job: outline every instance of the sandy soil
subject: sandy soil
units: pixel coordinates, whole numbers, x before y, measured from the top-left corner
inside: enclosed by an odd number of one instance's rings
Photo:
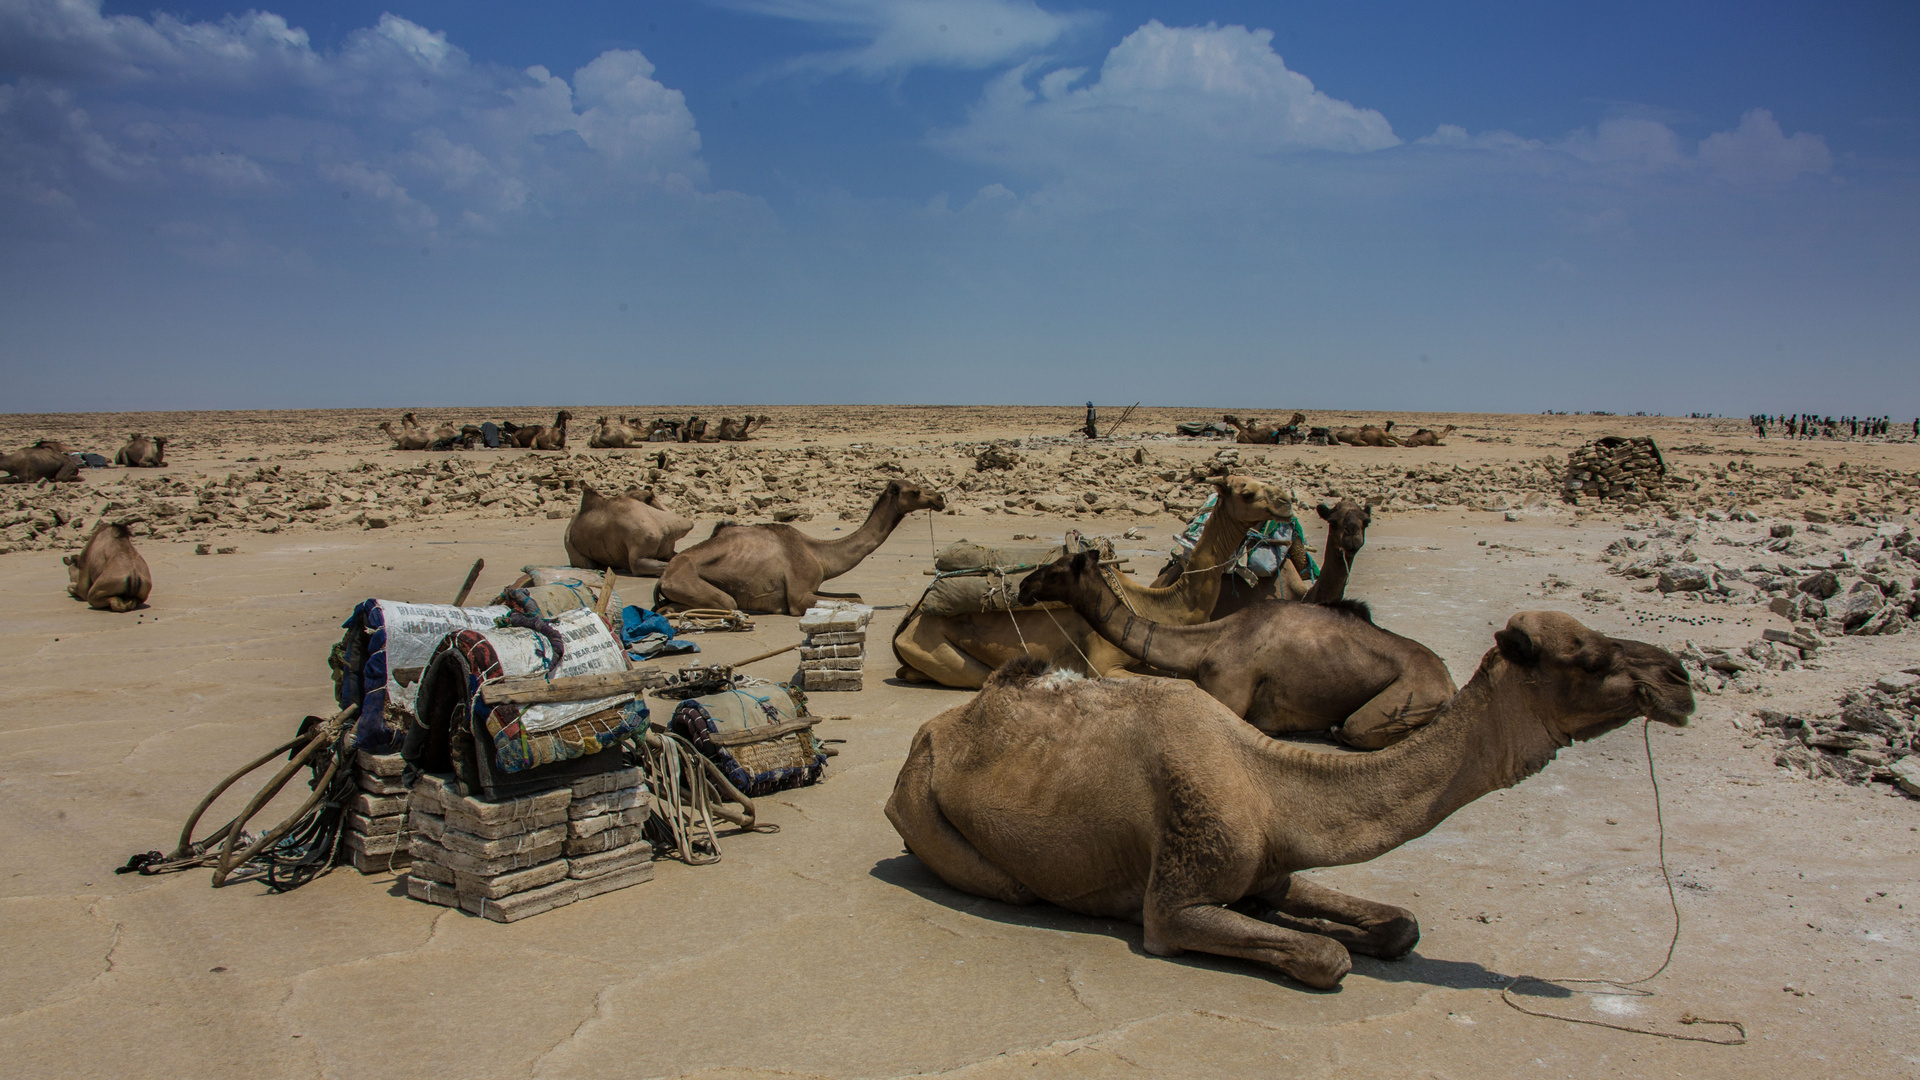
[[[729,837],[719,866],[659,865],[655,881],[505,926],[408,900],[394,878],[339,871],[286,896],[250,884],[212,891],[202,871],[157,878],[111,873],[132,852],[170,847],[185,812],[230,768],[285,738],[302,715],[332,708],[326,655],[352,605],[369,597],[446,602],[476,556],[488,562],[475,595],[491,595],[524,564],[558,562],[570,483],[654,482],[703,520],[788,513],[818,536],[847,528],[887,476],[914,475],[948,487],[954,514],[914,517],[841,584],[881,606],[871,636],[882,643],[923,586],[933,544],[1142,528],[1120,547],[1150,574],[1220,444],[1143,437],[1208,411],[1143,409],[1119,439],[1087,450],[1065,440],[1074,409],[754,408],[776,417],[761,438],[735,447],[678,448],[657,477],[651,451],[432,455],[384,451],[367,412],[0,417],[0,447],[56,436],[108,454],[131,429],[172,436],[167,471],[102,470],[59,492],[5,489],[0,664],[10,703],[0,733],[0,1049],[10,1076],[1099,1076],[1887,1076],[1919,1074],[1920,803],[1883,781],[1848,784],[1775,765],[1784,736],[1755,725],[1758,708],[1822,718],[1881,676],[1920,664],[1920,633],[1825,637],[1812,664],[1707,677],[1692,726],[1651,731],[1685,932],[1652,997],[1528,996],[1531,1007],[1680,1033],[1685,1014],[1744,1021],[1746,1046],[1703,1046],[1529,1017],[1504,1006],[1498,989],[1515,975],[1640,977],[1660,964],[1671,930],[1639,724],[1567,751],[1536,778],[1465,808],[1428,835],[1370,864],[1315,873],[1332,886],[1415,909],[1424,928],[1417,954],[1396,964],[1360,959],[1339,992],[1311,993],[1248,962],[1144,954],[1137,927],[978,900],[946,889],[904,850],[880,810],[913,730],[965,694],[898,684],[885,646],[871,649],[865,691],[816,697],[844,745],[824,784],[762,801],[779,834]],[[1241,446],[1236,471],[1291,484],[1305,504],[1337,491],[1382,500],[1348,594],[1370,600],[1381,624],[1433,646],[1463,683],[1512,611],[1566,609],[1598,629],[1709,657],[1789,626],[1751,579],[1718,594],[1665,594],[1618,572],[1664,548],[1727,564],[1815,564],[1849,545],[1864,574],[1884,523],[1910,523],[1920,450],[1914,443],[1758,442],[1739,423],[1645,418],[1393,415],[1404,426],[1460,424],[1449,446],[1417,450]],[[1552,460],[1602,433],[1653,434],[1679,473],[1666,506],[1632,511],[1561,503]],[[95,519],[145,514],[141,546],[158,582],[147,610],[120,616],[68,599],[59,558]],[[705,636],[706,657],[724,662],[796,640],[792,618],[762,616],[753,634]],[[988,439],[1023,439],[1021,469],[975,475],[972,454]],[[1777,521],[1797,522],[1805,548],[1782,554],[1758,548]],[[533,418],[539,410],[422,410],[423,419]],[[1873,517],[1807,533],[1806,510]],[[628,598],[650,596],[651,582],[622,580]],[[1387,417],[1314,414],[1315,425]],[[1651,547],[1607,555],[1627,535]],[[753,670],[785,678],[784,658]]]

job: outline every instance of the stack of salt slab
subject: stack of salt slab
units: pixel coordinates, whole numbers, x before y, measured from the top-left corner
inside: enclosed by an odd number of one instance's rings
[[[361,874],[379,873],[406,868],[412,855],[402,844],[401,839],[409,802],[409,791],[400,781],[405,762],[400,754],[375,755],[362,751],[356,755],[355,768],[358,791],[346,809],[341,863],[350,861]]]
[[[863,688],[866,629],[873,612],[872,607],[846,602],[831,602],[809,608],[800,619],[799,628],[806,637],[801,646],[800,680],[803,691],[857,691]]]
[[[512,922],[583,899],[652,879],[651,846],[641,833],[652,804],[636,767],[592,775],[539,794],[496,802],[460,795],[446,779],[428,774],[413,787],[408,822],[412,860],[407,891],[413,898],[462,909],[499,922]]]

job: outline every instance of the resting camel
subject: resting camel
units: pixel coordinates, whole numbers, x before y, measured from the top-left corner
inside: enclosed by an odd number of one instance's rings
[[[1358,428],[1344,427],[1335,429],[1330,433],[1335,440],[1348,445],[1382,447],[1404,445],[1399,438],[1390,434],[1394,421],[1388,421],[1384,427],[1365,425]]]
[[[401,419],[403,429],[409,429],[426,430],[418,423],[415,413],[411,411],[406,411],[403,415]]]
[[[133,544],[127,522],[102,522],[95,529],[80,555],[62,557],[70,576],[69,593],[77,599],[86,601],[91,608],[124,613],[134,610],[146,602],[152,587],[151,571]]]
[[[1250,586],[1237,576],[1223,577],[1219,594],[1208,621],[1222,619],[1256,602],[1273,599],[1304,600],[1310,602],[1328,602],[1343,598],[1354,558],[1365,542],[1365,529],[1371,524],[1370,509],[1349,499],[1342,499],[1331,507],[1322,502],[1315,510],[1329,526],[1318,579],[1309,583],[1302,572],[1307,565],[1303,538],[1296,535],[1286,552],[1278,575],[1260,577]],[[1191,563],[1190,556],[1170,559],[1153,585],[1159,587],[1175,583]]]
[[[433,438],[426,430],[417,426],[404,426],[396,432],[391,423],[382,421],[377,427],[393,439],[393,448],[397,450],[425,450],[431,445]]]
[[[1073,612],[1044,609],[945,616],[915,612],[900,626],[891,644],[901,664],[896,677],[908,682],[933,682],[956,688],[978,688],[995,667],[1017,656],[1032,655],[1089,674],[1122,675],[1132,659],[1102,639]],[[1218,505],[1197,538],[1192,564],[1197,568],[1165,586],[1146,586],[1115,570],[1114,579],[1136,611],[1162,622],[1185,625],[1205,621],[1220,593],[1224,574],[1248,529],[1270,520],[1290,521],[1294,507],[1285,495],[1256,480],[1241,475],[1217,479]]]
[[[607,498],[583,483],[580,506],[563,535],[563,544],[572,567],[595,570],[611,567],[633,576],[659,576],[673,557],[675,544],[689,532],[695,523],[661,506],[653,489],[634,487],[622,495]]]
[[[678,422],[657,417],[652,423],[647,434],[647,442],[675,442],[680,441],[680,426]]]
[[[523,449],[550,450],[565,450],[566,427],[572,417],[569,411],[563,409],[557,412],[554,424],[550,426],[535,425],[514,427],[509,434],[514,446]],[[503,424],[503,431],[507,430]]]
[[[748,414],[737,424],[729,418],[723,417],[720,422],[715,436],[718,441],[747,441],[753,431],[764,425],[771,417]]]
[[[139,434],[131,434],[126,444],[116,453],[114,464],[129,467],[163,467],[167,464],[164,458],[164,451],[167,440],[163,437],[149,437]]]
[[[1425,446],[1439,446],[1444,445],[1442,440],[1456,430],[1454,425],[1448,424],[1439,433],[1426,428],[1418,429],[1415,434],[1403,440],[1400,444],[1408,447]]]
[[[645,435],[631,427],[623,416],[616,424],[605,415],[597,420],[598,428],[589,436],[588,443],[589,448],[628,448],[646,440]]]
[[[1264,424],[1246,422],[1231,414],[1222,417],[1225,425],[1235,430],[1235,442],[1242,444],[1271,444],[1277,442],[1277,437],[1281,432],[1296,428],[1307,419],[1303,413],[1295,412],[1287,424],[1270,426]]]
[[[666,602],[682,608],[714,608],[801,615],[826,595],[817,593],[820,583],[847,573],[881,545],[907,514],[920,509],[944,510],[944,496],[893,480],[879,496],[864,524],[852,534],[837,540],[815,540],[787,524],[741,525],[724,522],[716,526],[709,538],[673,556],[660,576],[655,593],[656,611]],[[846,599],[850,594],[829,594]]]
[[[1340,741],[1360,749],[1378,750],[1432,719],[1457,690],[1443,660],[1425,646],[1375,626],[1364,604],[1342,600],[1327,605],[1267,600],[1222,619],[1192,626],[1167,625],[1133,615],[1105,582],[1092,558],[1083,552],[1034,571],[1021,583],[1020,603],[1065,602],[1109,642],[1140,663],[1190,679],[1239,716],[1268,734],[1332,730]]]
[[[27,447],[0,457],[0,471],[10,474],[7,483],[32,483],[44,480],[56,482],[79,482],[79,464],[66,453],[46,447]]]
[[[708,422],[694,414],[680,427],[679,438],[682,443],[701,443],[718,441],[717,435],[710,435]]]
[[[1085,915],[1142,923],[1145,951],[1161,957],[1196,951],[1260,961],[1313,988],[1332,989],[1351,968],[1351,953],[1395,960],[1418,944],[1418,923],[1409,910],[1343,894],[1298,875],[1301,870],[1366,862],[1426,833],[1480,795],[1512,786],[1546,766],[1561,748],[1605,734],[1637,716],[1680,727],[1695,707],[1687,674],[1675,656],[1648,644],[1602,636],[1560,612],[1523,612],[1512,617],[1470,682],[1431,723],[1394,746],[1372,754],[1331,753],[1268,739],[1190,683],[1157,679],[1087,681],[1024,658],[997,673],[976,697],[933,718],[918,730],[885,809],[910,851],[953,889],[1010,904],[1046,901]]]
[[[69,444],[57,439],[43,438],[33,444],[34,449],[49,449],[62,454],[72,454],[78,452]]]

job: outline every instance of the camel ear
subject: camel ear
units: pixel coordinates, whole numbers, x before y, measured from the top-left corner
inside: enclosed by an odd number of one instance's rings
[[[1322,502],[1316,508],[1317,515],[1324,520],[1331,520],[1333,509],[1329,504]]]
[[[1510,626],[1494,634],[1501,655],[1513,663],[1523,666],[1531,666],[1537,663],[1540,657],[1540,650],[1531,637],[1523,630]]]
[[[1089,560],[1093,557],[1092,553],[1085,549],[1074,554],[1071,558],[1070,569],[1073,574],[1078,575],[1088,572],[1089,566]]]

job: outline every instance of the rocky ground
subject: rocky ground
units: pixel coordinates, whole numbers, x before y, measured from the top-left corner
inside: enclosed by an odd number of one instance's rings
[[[620,451],[528,452],[395,453],[371,427],[394,412],[0,417],[0,447],[53,436],[108,456],[130,430],[170,437],[167,470],[88,470],[80,484],[0,489],[0,587],[8,598],[0,661],[10,698],[0,740],[0,1047],[11,1075],[391,1075],[430,1067],[467,1076],[1180,1076],[1911,1075],[1920,1070],[1920,937],[1904,901],[1920,901],[1920,800],[1910,795],[1920,662],[1913,510],[1920,446],[1902,441],[1757,441],[1740,423],[1629,417],[1310,414],[1311,425],[1461,426],[1442,448],[1242,447],[1164,434],[1212,410],[1143,409],[1110,441],[1070,437],[1078,409],[598,408],[572,413],[773,414],[754,442]],[[1676,651],[1694,672],[1701,708],[1689,728],[1650,732],[1685,932],[1654,997],[1533,994],[1529,1007],[1686,1035],[1683,1014],[1742,1019],[1752,1041],[1726,1049],[1526,1017],[1501,1005],[1497,989],[1516,974],[1638,977],[1657,965],[1671,931],[1639,725],[1570,749],[1538,777],[1467,807],[1431,834],[1371,863],[1316,873],[1331,885],[1415,909],[1425,934],[1416,956],[1394,965],[1362,960],[1339,993],[1311,994],[1239,961],[1147,956],[1135,927],[977,901],[948,891],[905,854],[879,810],[914,728],[962,694],[893,683],[889,650],[870,648],[864,691],[828,696],[842,748],[825,784],[764,801],[780,834],[731,837],[718,867],[661,866],[656,881],[505,927],[407,901],[392,877],[335,873],[293,894],[109,873],[132,852],[166,846],[201,792],[330,701],[326,654],[352,604],[370,596],[445,602],[477,555],[488,562],[476,594],[499,588],[525,563],[553,561],[579,486],[653,485],[670,505],[702,519],[787,520],[820,537],[850,528],[888,478],[917,478],[949,493],[949,514],[913,517],[842,583],[878,606],[871,639],[884,642],[922,587],[933,546],[1080,530],[1113,536],[1137,574],[1156,571],[1171,534],[1223,468],[1291,486],[1316,545],[1314,502],[1346,495],[1377,505],[1351,588],[1387,627],[1432,645],[1463,683],[1512,611],[1546,607]],[[95,613],[66,597],[58,554],[76,547],[95,520],[136,517],[157,586],[140,614]],[[1568,456],[1607,434],[1654,437],[1669,471],[1645,500],[1568,498]],[[798,640],[794,619],[766,615],[751,634],[704,637],[705,659],[738,659]],[[420,410],[422,421],[538,420],[543,409]]]

